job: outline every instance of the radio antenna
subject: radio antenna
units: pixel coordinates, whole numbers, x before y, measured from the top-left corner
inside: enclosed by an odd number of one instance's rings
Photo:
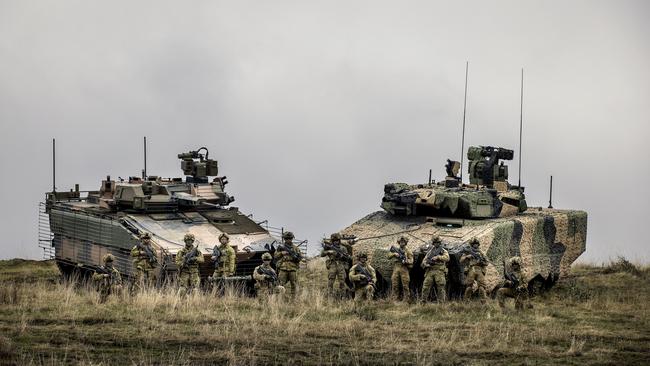
[[[522,67],[521,72],[521,80],[520,103],[520,111],[519,146],[519,157],[518,180],[518,187],[521,191],[521,167],[522,145],[522,138],[523,116],[523,94],[524,72]]]
[[[55,180],[56,174],[56,157],[55,138],[53,138],[52,141],[52,191],[53,193],[56,192],[56,178]]]
[[[144,146],[143,144],[144,150],[144,163],[143,176],[143,180],[146,180],[147,176],[147,145],[146,136],[144,136],[144,141],[143,139]]]
[[[464,143],[465,135],[466,113],[467,90],[468,78],[468,61],[466,61],[466,67],[465,82],[464,95],[463,118],[462,131],[461,150],[461,154],[460,177],[460,183],[462,187],[463,168],[464,156]]]

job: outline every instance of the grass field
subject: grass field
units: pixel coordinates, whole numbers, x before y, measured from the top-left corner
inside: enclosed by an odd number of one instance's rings
[[[57,268],[52,262],[0,261],[0,362],[7,364],[199,364],[218,363],[238,365],[261,364],[473,364],[477,365],[510,364],[650,364],[650,270],[621,261],[607,266],[578,266],[551,291],[532,300],[534,308],[519,313],[512,310],[502,314],[494,299],[487,304],[458,302],[420,305],[395,304],[382,300],[355,312],[351,302],[329,302],[315,280],[324,278],[321,261],[311,262],[303,273],[303,291],[295,303],[272,302],[268,304],[230,294],[220,298],[209,294],[195,294],[181,301],[172,290],[154,290],[120,300],[112,297],[106,304],[98,304],[98,295],[86,287],[59,281]]]

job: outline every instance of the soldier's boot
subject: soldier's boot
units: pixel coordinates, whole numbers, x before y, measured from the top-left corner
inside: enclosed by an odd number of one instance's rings
[[[470,300],[472,295],[473,295],[473,290],[471,286],[469,286],[464,290],[463,300],[469,301]]]
[[[447,298],[445,288],[443,287],[438,287],[437,290],[436,294],[437,296],[437,302],[442,303],[442,302],[446,302]]]

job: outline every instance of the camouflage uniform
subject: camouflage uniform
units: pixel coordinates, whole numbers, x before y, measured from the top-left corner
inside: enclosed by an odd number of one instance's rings
[[[135,276],[132,291],[141,290],[146,286],[151,286],[154,280],[153,271],[157,265],[156,261],[151,261],[146,252],[145,248],[148,248],[155,257],[156,253],[152,245],[151,238],[148,233],[144,233],[140,238],[142,247],[137,245],[132,248],[131,252],[131,256],[133,259],[133,266],[135,270]]]
[[[180,289],[180,295],[184,296],[200,285],[199,264],[204,262],[203,254],[197,248],[197,255],[185,266],[183,266],[185,255],[194,249],[193,245],[195,238],[193,234],[186,234],[184,238],[185,247],[178,251],[175,260],[178,270]]]
[[[484,302],[487,297],[485,277],[485,273],[487,265],[487,260],[484,255],[479,249],[480,245],[479,241],[475,237],[469,242],[474,251],[478,254],[478,258],[469,253],[462,256],[461,255],[460,262],[465,265],[467,270],[465,283],[466,287],[464,294],[464,299],[469,299],[475,291],[479,292],[480,299]],[[473,287],[476,286],[476,291]]]
[[[236,258],[235,251],[229,244],[230,239],[227,234],[224,233],[219,236],[219,240],[220,244],[218,248],[221,254],[218,258],[211,257],[214,260],[219,260],[215,268],[212,278],[214,280],[222,279],[225,277],[233,276],[235,274],[236,264]]]
[[[321,253],[321,257],[327,257],[326,266],[328,273],[328,281],[327,286],[329,295],[334,295],[334,284],[337,279],[339,282],[339,295],[344,294],[347,288],[345,281],[346,281],[346,277],[349,266],[349,261],[346,259],[341,257],[333,250],[323,250]],[[331,235],[330,239],[332,246],[338,247],[346,253],[350,253],[350,247],[348,246],[341,245],[341,234],[335,233]]]
[[[262,273],[263,270],[271,273],[275,276],[277,282],[277,276],[275,271],[271,266],[272,256],[268,253],[264,253],[262,256],[263,264],[256,267],[253,272],[253,278],[255,281],[255,287],[258,298],[264,302],[268,301],[271,295],[279,293],[284,293],[284,287],[278,284],[273,280],[272,276]]]
[[[296,260],[288,253],[284,250],[276,250],[275,254],[276,264],[279,271],[279,284],[285,287],[288,282],[290,289],[289,293],[291,298],[295,298],[297,291],[297,271],[299,267],[300,260]],[[293,244],[294,236],[292,232],[286,232],[283,234],[284,246],[295,253],[301,255],[300,248]]]
[[[92,280],[97,283],[100,296],[100,303],[104,303],[106,301],[110,294],[114,294],[121,295],[122,289],[122,281],[120,273],[113,265],[114,257],[110,254],[104,255],[103,261],[104,265],[100,267],[102,269],[93,273]],[[101,273],[105,271],[110,273]]]
[[[412,267],[414,260],[412,251],[406,247],[408,240],[406,237],[400,237],[396,248],[403,251],[406,259],[404,263],[400,260],[398,253],[390,252],[389,256],[393,258],[394,262],[392,276],[391,275],[392,293],[392,298],[395,302],[398,300],[400,291],[400,283],[401,285],[404,300],[410,300],[410,270]]]
[[[358,255],[358,263],[353,266],[352,267],[349,272],[349,277],[355,288],[354,297],[355,304],[359,304],[364,300],[368,301],[373,299],[377,279],[375,270],[367,262],[367,256],[364,252]],[[371,279],[361,273],[361,268],[364,268],[369,272]]]
[[[421,297],[422,301],[426,301],[429,297],[431,289],[435,283],[436,295],[437,301],[440,302],[446,301],[446,285],[447,263],[450,259],[448,252],[442,245],[442,241],[437,235],[432,238],[431,246],[421,264],[421,267],[426,270],[424,279],[422,293]],[[438,255],[428,258],[430,252],[432,254],[439,250],[440,252]]]
[[[517,286],[514,287],[515,284],[510,281],[506,280],[503,287],[498,290],[496,295],[500,308],[505,309],[505,301],[506,297],[513,298],[515,302],[515,308],[519,310],[524,308],[528,295],[527,282],[526,278],[522,272],[520,263],[521,261],[519,257],[512,257],[504,265],[507,267],[511,268],[510,275],[517,281]]]

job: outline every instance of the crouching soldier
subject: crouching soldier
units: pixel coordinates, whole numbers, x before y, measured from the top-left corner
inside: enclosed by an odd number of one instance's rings
[[[391,278],[392,290],[392,300],[395,301],[399,300],[400,286],[401,285],[403,297],[402,295],[403,300],[408,301],[410,298],[410,270],[413,264],[414,260],[412,251],[407,247],[408,239],[403,236],[398,239],[398,246],[391,246],[389,256],[394,260],[393,270]]]
[[[99,267],[92,276],[92,280],[97,284],[100,295],[100,303],[104,303],[111,294],[121,295],[122,289],[122,282],[120,273],[113,265],[114,258],[112,254],[106,254],[103,258],[103,266]]]
[[[485,302],[487,295],[485,277],[486,268],[488,264],[487,258],[485,256],[480,250],[480,242],[474,237],[470,242],[470,249],[461,256],[460,261],[461,264],[465,265],[466,271],[466,278],[465,282],[466,288],[464,294],[464,299],[468,299],[472,296],[474,292],[478,291],[481,301]]]
[[[194,234],[189,233],[184,236],[185,245],[176,255],[175,261],[178,269],[178,275],[180,288],[179,292],[182,297],[191,292],[192,290],[200,285],[199,264],[204,262],[203,255],[198,248],[199,247],[193,245],[195,238]]]
[[[421,267],[426,270],[423,285],[421,301],[427,301],[430,295],[431,288],[435,285],[437,302],[442,302],[446,301],[446,285],[447,263],[450,259],[448,252],[443,246],[441,238],[433,235],[430,248],[422,261]]]
[[[357,256],[359,262],[352,267],[349,272],[349,278],[353,284],[355,289],[354,298],[355,304],[359,304],[364,300],[368,301],[373,299],[377,279],[375,269],[367,263],[367,253],[361,253]]]
[[[140,241],[131,249],[131,256],[133,259],[133,264],[135,271],[135,281],[133,284],[132,291],[141,290],[145,287],[151,286],[154,279],[153,272],[158,264],[158,260],[152,244],[151,238],[149,233],[145,233],[140,236]]]
[[[256,267],[253,272],[253,277],[255,281],[255,287],[258,298],[262,301],[267,301],[272,294],[284,294],[285,288],[278,284],[278,277],[275,271],[271,266],[272,256],[268,253],[263,253],[262,258],[263,264]]]
[[[519,310],[523,309],[528,298],[527,280],[521,270],[521,259],[518,257],[513,257],[504,263],[504,273],[505,279],[504,286],[498,290],[496,295],[499,305],[503,309],[505,309],[505,304],[506,298],[513,298],[515,303],[515,309]],[[508,271],[508,266],[511,271]]]
[[[294,235],[292,232],[285,232],[283,235],[284,244],[279,246],[275,253],[276,264],[279,271],[279,284],[286,287],[288,283],[290,289],[289,294],[294,300],[297,292],[297,272],[302,258],[302,254],[299,248],[293,243]]]

